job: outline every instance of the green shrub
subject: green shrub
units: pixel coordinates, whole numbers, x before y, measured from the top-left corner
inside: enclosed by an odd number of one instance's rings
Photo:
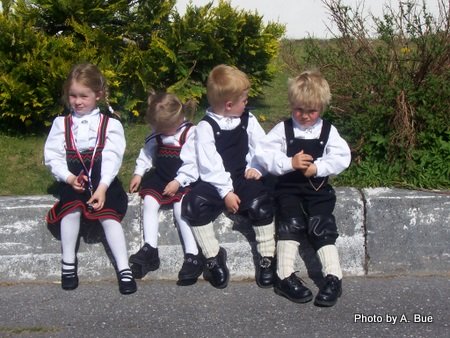
[[[278,42],[284,32],[284,26],[275,23],[263,24],[261,16],[232,8],[229,2],[221,0],[215,8],[211,4],[201,7],[189,6],[185,15],[181,16],[172,9],[177,1],[140,0],[93,1],[49,0],[19,0],[0,15],[0,26],[2,33],[0,40],[0,130],[24,132],[45,130],[62,110],[60,99],[62,83],[71,66],[77,63],[90,62],[98,64],[107,78],[110,86],[110,103],[117,109],[122,111],[125,122],[140,115],[144,111],[148,89],[165,90],[178,94],[182,99],[192,98],[199,100],[205,95],[204,82],[211,68],[220,63],[235,65],[249,73],[253,84],[253,95],[261,92],[262,86],[270,81],[274,72],[271,62],[278,52]]]
[[[415,1],[400,2],[398,10],[388,6],[382,18],[371,17],[376,33],[370,33],[368,19],[359,10],[343,5],[341,0],[323,0],[340,32],[328,43],[312,39],[305,40],[305,53],[301,59],[289,60],[292,69],[299,71],[304,68],[315,67],[319,68],[331,84],[333,96],[332,105],[325,115],[334,123],[351,145],[353,153],[353,162],[349,172],[337,180],[357,183],[362,178],[363,184],[377,185],[382,184],[387,185],[441,188],[450,187],[449,162],[449,127],[448,100],[450,96],[450,53],[449,34],[450,28],[449,7],[441,7],[440,16],[435,18],[428,12],[424,2],[420,8]]]

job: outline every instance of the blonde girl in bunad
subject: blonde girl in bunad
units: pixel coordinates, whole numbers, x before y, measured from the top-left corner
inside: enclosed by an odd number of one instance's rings
[[[152,134],[146,138],[145,144],[137,158],[134,174],[130,182],[130,192],[138,191],[143,200],[143,220],[144,244],[138,252],[130,257],[130,264],[135,278],[143,278],[148,272],[157,270],[160,265],[160,261],[158,249],[159,211],[162,206],[173,206],[173,215],[179,231],[184,251],[184,262],[178,274],[178,285],[189,285],[194,284],[202,273],[204,263],[191,230],[189,226],[181,216],[181,201],[184,195],[189,189],[189,185],[198,180],[198,174],[194,141],[194,125],[186,119],[187,113],[192,113],[196,105],[192,100],[183,105],[181,101],[173,94],[161,92],[157,93],[151,92],[148,98],[148,106],[145,119],[153,130]]]
[[[45,144],[44,155],[46,165],[59,183],[59,200],[46,215],[49,226],[60,225],[62,254],[62,272],[61,281],[63,290],[74,290],[78,285],[76,247],[80,229],[81,218],[90,221],[98,221],[102,226],[116,265],[119,290],[122,294],[130,294],[136,291],[137,287],[128,264],[128,257],[125,238],[121,223],[127,209],[128,201],[127,195],[117,177],[122,161],[126,144],[122,124],[115,117],[107,102],[107,86],[105,78],[94,64],[80,64],[73,67],[64,85],[64,99],[71,111],[67,116],[60,116],[55,119]],[[104,113],[99,107],[99,102],[107,105],[110,111]]]

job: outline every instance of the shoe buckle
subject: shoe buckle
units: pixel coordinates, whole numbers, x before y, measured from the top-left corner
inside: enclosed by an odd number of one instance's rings
[[[215,259],[212,260],[207,262],[206,265],[208,269],[211,269],[215,267],[216,265],[217,267],[217,263]]]
[[[266,257],[263,257],[260,261],[260,267],[264,268],[268,268],[270,267],[272,263],[270,259]]]

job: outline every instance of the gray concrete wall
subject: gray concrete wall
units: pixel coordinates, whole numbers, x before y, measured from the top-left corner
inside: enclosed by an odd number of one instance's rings
[[[337,243],[344,275],[351,276],[367,275],[430,274],[446,274],[450,272],[450,196],[449,192],[436,193],[383,188],[373,189],[337,188],[337,204],[335,213],[340,233]],[[0,197],[0,282],[23,281],[60,281],[60,244],[58,231],[46,228],[45,215],[56,200],[52,195],[40,196]],[[254,279],[254,234],[243,218],[222,215],[215,221],[215,230],[220,242],[228,251],[228,262],[232,280]],[[80,278],[91,280],[110,279],[115,274],[101,228],[90,227],[82,225],[78,255]],[[182,249],[170,209],[160,212],[160,229],[159,246],[161,262],[160,269],[147,275],[146,279],[176,279],[183,257]],[[142,243],[141,200],[135,193],[129,196],[129,208],[123,224],[130,254],[138,250]],[[320,267],[313,250],[307,243],[302,243],[297,262],[299,274],[313,276],[320,273]]]

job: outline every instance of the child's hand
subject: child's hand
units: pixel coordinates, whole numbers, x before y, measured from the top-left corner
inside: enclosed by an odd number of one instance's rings
[[[237,213],[238,209],[239,209],[240,199],[234,192],[230,192],[225,196],[224,200],[227,211],[233,214]]]
[[[297,170],[306,170],[311,164],[313,160],[312,156],[307,154],[304,154],[303,150],[295,154],[292,158],[292,167]]]
[[[91,206],[96,211],[101,210],[104,206],[106,194],[106,192],[108,188],[105,184],[101,183],[99,185],[91,197],[86,203]]]
[[[303,172],[304,176],[308,178],[311,177],[315,176],[317,173],[317,168],[315,164],[313,162],[307,169],[303,170],[300,170]]]
[[[132,193],[137,191],[140,185],[142,178],[142,176],[138,175],[133,175],[133,176],[130,182],[129,188],[129,192]]]
[[[88,180],[87,176],[80,173],[80,175],[78,176],[73,175],[73,174],[68,177],[66,181],[68,184],[72,186],[72,187],[76,192],[80,193],[84,192],[85,188],[85,182],[89,181]]]
[[[257,170],[253,168],[250,168],[246,170],[245,174],[245,178],[248,179],[258,180],[262,177],[261,173]]]
[[[163,194],[164,195],[171,197],[173,197],[177,192],[180,186],[180,183],[176,180],[172,180],[172,181],[168,183],[164,189]]]

